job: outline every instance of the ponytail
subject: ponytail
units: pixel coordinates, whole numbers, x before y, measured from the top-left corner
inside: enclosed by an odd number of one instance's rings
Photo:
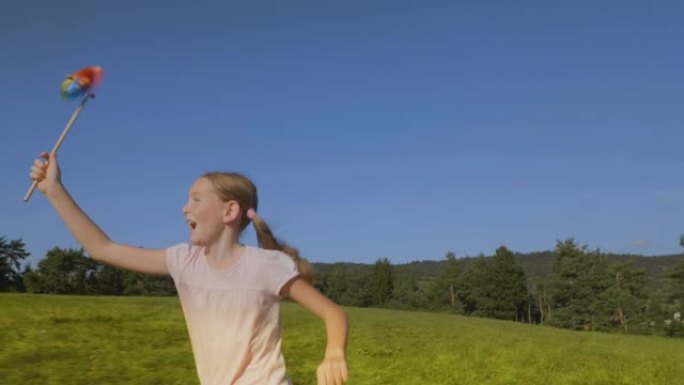
[[[244,230],[249,224],[251,220],[256,230],[258,243],[261,248],[281,251],[289,255],[295,264],[302,278],[308,282],[313,283],[314,276],[312,267],[304,258],[300,257],[299,253],[297,249],[287,244],[276,239],[269,227],[264,220],[257,216],[255,211],[258,205],[257,188],[247,177],[238,173],[230,172],[209,172],[200,176],[211,181],[222,201],[227,202],[233,200],[238,202],[242,211],[242,216],[240,224],[240,231]]]
[[[273,234],[270,228],[262,218],[258,216],[253,216],[252,223],[256,230],[257,238],[259,246],[264,249],[276,250],[281,251],[290,256],[295,264],[302,278],[309,283],[313,285],[314,275],[313,268],[309,262],[300,256],[298,250],[284,242],[278,240]]]

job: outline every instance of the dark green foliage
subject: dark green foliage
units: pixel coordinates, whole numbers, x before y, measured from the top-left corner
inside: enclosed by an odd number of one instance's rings
[[[493,282],[496,282],[492,297],[492,306],[490,309],[490,313],[493,318],[512,320],[521,320],[525,319],[528,298],[527,285],[527,279],[524,271],[517,261],[512,252],[503,246],[498,248],[492,262],[492,270],[490,274]]]
[[[661,289],[669,277],[668,271],[679,264],[684,262],[684,254],[657,256],[649,257],[638,255],[601,253],[608,263],[619,263],[631,261],[634,267],[645,271],[645,282],[647,290]],[[555,251],[542,251],[544,252],[514,253],[515,257],[527,276],[535,283],[540,282],[550,276],[555,258]],[[434,279],[438,277],[446,270],[447,260],[443,259],[438,261],[414,261],[409,263],[393,265],[393,271],[398,275],[404,275],[411,276],[420,281],[427,279]],[[325,263],[313,263],[316,274],[325,276],[336,264]],[[474,263],[477,257],[460,257],[458,261],[462,272],[466,270],[470,264]],[[343,263],[347,266],[362,269],[366,268],[370,270],[373,265],[361,264]]]
[[[607,263],[598,251],[592,252],[588,251],[586,246],[579,247],[572,238],[562,242],[558,241],[555,253],[556,257],[553,267],[550,290],[552,301],[552,312],[548,320],[550,324],[566,328],[592,330],[597,322],[595,308],[600,294],[604,292],[610,285]]]
[[[57,294],[97,294],[120,295],[175,295],[175,288],[170,277],[166,276],[152,276],[123,270],[102,264],[85,255],[84,249],[61,249],[56,247],[48,251],[45,258],[39,262],[36,271],[27,270],[23,277],[23,281],[28,291],[32,293]]]
[[[493,258],[481,257],[465,271],[461,286],[461,290],[466,312],[472,314],[492,318],[521,321],[527,319],[528,307],[528,300],[527,281],[524,271],[517,261],[513,253],[504,247],[500,247]]]
[[[637,325],[646,310],[648,296],[645,290],[644,281],[644,274],[643,270],[633,268],[630,262],[612,264],[607,271],[610,276],[610,283],[604,292],[599,295],[592,309],[597,316],[597,321],[596,328],[601,329],[613,329],[618,328],[627,332],[629,325]]]
[[[131,295],[154,296],[162,296],[175,295],[176,293],[174,284],[172,278],[169,276],[158,276],[134,272],[129,271],[125,271],[123,277],[124,295]]]
[[[668,285],[665,296],[666,296],[665,316],[663,321],[665,334],[672,337],[684,337],[684,263],[682,263],[671,270]]]
[[[470,263],[463,273],[459,288],[465,314],[480,316],[484,316],[483,307],[487,305],[484,303],[489,296],[493,289],[488,276],[489,265],[489,260],[482,255]]]
[[[103,265],[99,271],[97,277],[98,292],[101,294],[112,295],[122,295],[125,293],[126,289],[124,278],[129,272],[124,271],[124,270],[107,265]]]
[[[40,261],[36,270],[26,274],[25,279],[26,286],[28,291],[34,293],[59,294],[93,294],[97,292],[97,282],[96,277],[98,268],[98,264],[94,261],[86,256],[83,249],[62,249],[55,247],[47,252],[45,259]]]
[[[463,305],[462,304],[459,293],[460,277],[460,268],[459,263],[454,253],[451,252],[446,255],[446,267],[444,272],[441,276],[444,284],[444,288],[448,296],[448,309],[453,312],[462,312]]]
[[[386,258],[376,260],[371,273],[370,282],[370,287],[372,302],[373,306],[383,307],[387,305],[393,293],[393,272],[391,262]]]
[[[394,278],[392,295],[387,307],[397,309],[413,310],[414,309],[424,309],[428,308],[428,299],[426,295],[420,287],[420,282],[413,277],[406,275],[400,275],[396,274]]]
[[[668,285],[670,301],[672,303],[680,308],[684,307],[684,262],[672,269],[670,276],[669,285]]]
[[[453,252],[449,252],[446,256],[444,270],[432,282],[427,295],[427,299],[430,309],[437,310],[444,310],[455,313],[464,313],[464,307],[462,302],[461,283],[461,273],[462,267],[460,263]]]
[[[370,292],[370,268],[366,266],[341,263],[337,263],[325,274],[321,274],[317,269],[317,274],[319,279],[316,285],[320,291],[337,303],[349,306],[366,307],[372,305],[372,300]]]
[[[24,287],[22,279],[21,264],[23,260],[27,258],[30,254],[24,250],[25,245],[21,239],[7,241],[5,237],[0,237],[0,291],[23,291]]]
[[[667,320],[672,318],[671,306],[669,302],[667,293],[663,291],[659,291],[657,292],[652,292],[646,302],[646,308],[642,317],[642,321],[636,328],[630,328],[629,331],[660,335],[666,334],[665,329],[667,326]]]
[[[458,258],[450,251],[442,261],[419,261],[393,266],[388,258],[378,259],[373,265],[348,263],[314,264],[317,275],[316,287],[339,305],[361,307],[375,306],[410,310],[417,309],[456,313],[532,323],[544,323],[572,329],[611,330],[684,337],[684,324],[681,320],[684,309],[684,255],[649,257],[606,254],[579,246],[571,239],[557,243],[555,251],[523,254],[517,254],[501,246],[492,257]],[[145,275],[100,264],[86,256],[83,250],[52,248],[33,270],[28,264],[20,272],[20,261],[28,256],[21,240],[9,242],[0,237],[2,277],[2,289],[20,291],[24,288],[35,293],[133,295],[175,295],[175,288],[170,277]]]

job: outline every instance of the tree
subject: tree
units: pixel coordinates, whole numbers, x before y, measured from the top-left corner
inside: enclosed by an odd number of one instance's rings
[[[7,241],[4,237],[0,237],[0,291],[6,291],[10,290],[17,291],[21,291],[23,287],[21,267],[21,262],[30,255],[25,249],[25,245],[21,239]]]
[[[446,255],[445,268],[432,282],[427,294],[430,308],[440,310],[444,309],[452,312],[459,313],[463,313],[463,304],[461,300],[460,264],[453,252],[448,252]]]
[[[446,256],[446,267],[443,276],[446,287],[449,297],[449,305],[452,310],[459,310],[462,306],[460,302],[458,290],[459,282],[459,270],[458,261],[455,254],[452,252],[448,252]]]
[[[611,280],[607,270],[607,263],[599,251],[589,252],[586,246],[579,247],[572,238],[564,241],[558,241],[554,252],[555,259],[552,271],[550,293],[552,301],[553,317],[548,320],[550,324],[566,328],[591,330],[595,328],[597,320],[595,313],[597,309],[595,303],[600,295],[610,286]]]
[[[502,246],[497,249],[492,261],[491,279],[494,284],[491,293],[489,315],[494,318],[513,320],[517,321],[526,319],[528,300],[527,279],[524,271],[518,262],[513,253],[504,246]]]
[[[684,263],[680,263],[672,269],[669,275],[669,282],[667,290],[668,292],[669,302],[672,306],[674,311],[680,311],[684,310]]]
[[[337,262],[329,272],[321,276],[319,282],[320,284],[319,289],[327,296],[335,302],[341,305],[350,306],[365,307],[371,305],[372,301],[370,293],[369,278],[369,269],[365,266],[355,266]]]
[[[664,316],[662,321],[665,335],[672,337],[684,337],[684,261],[674,267],[669,271],[667,284],[663,294],[663,300],[661,306],[661,311]],[[684,248],[684,234],[680,238],[680,245]]]
[[[503,246],[497,249],[493,258],[488,259],[482,256],[471,265],[464,275],[462,290],[467,312],[493,318],[520,321],[525,319],[528,311],[527,302],[527,281],[524,271],[511,251]]]
[[[167,296],[176,294],[175,284],[170,276],[159,276],[130,271],[123,271],[124,295],[130,295],[153,296]]]
[[[544,311],[541,300],[542,296],[542,291],[544,288],[542,284],[540,284],[539,280],[526,275],[526,289],[527,293],[526,300],[526,319],[529,324],[536,324],[542,322]]]
[[[679,310],[684,310],[684,263],[681,263],[675,267],[670,275],[671,281],[670,290],[671,300],[679,306]],[[682,235],[680,239],[680,245],[684,248],[684,235]]]
[[[83,249],[62,249],[55,247],[47,252],[46,257],[38,263],[38,268],[34,271],[28,270],[24,275],[24,282],[28,291],[35,293],[62,294],[97,294],[120,295],[155,295],[159,296],[172,295],[176,293],[175,286],[170,276],[156,276],[123,270],[107,265],[102,264],[88,257]]]
[[[99,294],[114,295],[121,295],[125,293],[125,285],[124,278],[126,274],[126,271],[109,265],[102,265],[98,271],[97,276],[97,291]]]
[[[471,262],[463,272],[459,287],[459,291],[463,305],[465,314],[472,315],[478,315],[487,316],[487,299],[491,290],[491,281],[488,272],[490,264],[483,254]]]
[[[419,287],[417,279],[409,275],[399,274],[395,274],[392,287],[393,287],[391,298],[387,304],[388,307],[396,309],[401,309],[414,310],[425,306],[425,299],[422,292]]]
[[[372,298],[370,286],[371,285],[370,281],[371,269],[366,266],[353,266],[348,270],[350,283],[347,287],[347,291],[346,296],[351,306],[364,307],[372,306]]]
[[[391,264],[387,258],[379,259],[375,262],[371,275],[371,295],[374,306],[385,307],[392,296],[393,288],[393,272]]]
[[[86,256],[83,249],[62,249],[55,247],[47,252],[46,257],[38,263],[38,267],[35,271],[29,272],[25,275],[27,289],[32,292],[40,293],[59,294],[92,294],[97,292],[97,281],[96,277],[98,268],[98,263]]]
[[[550,321],[552,316],[552,304],[549,287],[551,286],[547,280],[542,280],[534,285],[534,291],[536,292],[537,306],[539,313],[539,322],[542,323]]]
[[[606,290],[599,295],[592,308],[593,312],[599,317],[599,328],[613,328],[617,327],[625,331],[628,331],[628,324],[635,321],[643,314],[646,309],[647,301],[647,295],[645,291],[644,275],[644,271],[639,269],[632,268],[632,261],[610,265],[608,270],[611,278],[611,282]]]
[[[347,272],[347,265],[337,262],[329,272],[321,276],[321,291],[334,302],[339,304],[348,305],[342,302],[342,298],[346,295],[349,280],[349,276]]]
[[[44,293],[43,285],[43,281],[41,277],[33,270],[28,266],[23,275],[23,283],[26,291],[30,293]]]

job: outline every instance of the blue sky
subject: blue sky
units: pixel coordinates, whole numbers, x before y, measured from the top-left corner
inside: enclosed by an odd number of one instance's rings
[[[450,250],[461,256],[491,254],[500,244],[521,252],[553,249],[556,240],[574,237],[579,243],[611,252],[657,255],[681,252],[677,239],[684,230],[684,107],[683,4],[675,2],[618,1],[493,1],[197,2],[171,0],[138,2],[50,1],[7,1],[0,16],[0,115],[3,137],[0,143],[0,236],[23,239],[35,262],[50,248],[78,246],[40,192],[27,204],[21,200],[29,184],[28,169],[37,152],[50,149],[76,105],[59,99],[59,86],[65,74],[91,64],[103,66],[107,74],[95,100],[89,103],[59,152],[65,184],[80,205],[115,241],[152,248],[166,247],[189,239],[181,212],[191,182],[206,170],[237,170],[251,177],[260,189],[260,212],[278,236],[299,247],[312,262],[370,262],[385,256],[395,263],[442,258]],[[255,235],[250,227],[243,240],[253,245]]]

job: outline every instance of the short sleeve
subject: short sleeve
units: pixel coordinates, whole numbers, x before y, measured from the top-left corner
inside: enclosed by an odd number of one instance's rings
[[[275,296],[280,296],[280,292],[283,286],[290,281],[300,275],[295,263],[290,256],[282,252],[277,252],[270,258],[269,269],[269,286]]]
[[[172,278],[177,281],[181,265],[181,261],[186,258],[189,254],[190,250],[190,245],[184,243],[173,246],[166,249],[166,259],[168,270]]]

